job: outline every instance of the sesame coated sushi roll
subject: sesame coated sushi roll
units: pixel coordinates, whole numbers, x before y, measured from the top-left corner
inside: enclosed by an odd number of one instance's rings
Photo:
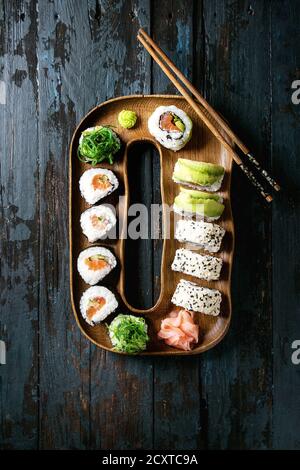
[[[114,212],[108,206],[102,205],[98,205],[100,206],[95,206],[88,209],[81,214],[80,222],[84,235],[86,235],[90,243],[92,243],[100,239],[105,237],[108,233],[116,224],[116,218]]]
[[[190,139],[192,134],[192,121],[184,111],[173,105],[169,106],[161,106],[157,108],[150,117],[148,121],[148,127],[150,134],[154,136],[157,141],[166,148],[175,151],[182,149]]]
[[[214,257],[207,255],[202,255],[193,251],[182,248],[177,250],[171,267],[172,270],[180,272],[205,280],[210,281],[219,279],[222,266],[223,262],[222,259]]]
[[[83,294],[80,301],[80,309],[82,316],[86,322],[93,326],[96,324],[101,322],[106,319],[108,315],[115,311],[118,306],[118,303],[114,295],[110,290],[105,287],[101,286],[94,286],[87,289]]]
[[[111,271],[117,264],[115,256],[108,249],[101,247],[91,247],[81,252],[78,258],[77,267],[78,267],[78,271],[81,276],[86,283],[91,285],[95,285],[107,275],[111,272]]]
[[[82,197],[90,204],[94,204],[111,193],[118,188],[119,184],[118,180],[112,171],[101,168],[93,168],[85,171],[82,175],[79,181],[79,185]]]
[[[187,310],[192,311],[198,312],[209,315],[216,316],[220,315],[220,307],[222,298],[221,294],[218,290],[202,287],[194,283],[181,279],[177,286],[172,298],[171,301],[174,305],[182,307]]]
[[[225,229],[219,225],[202,221],[195,221],[191,219],[181,219],[176,222],[175,237],[179,242],[188,242],[194,244],[207,251],[213,253],[220,251],[222,240],[225,234]]]
[[[214,192],[220,189],[225,172],[225,170],[223,166],[211,163],[191,160],[179,158],[175,165],[173,175],[172,177],[174,182],[196,189],[203,191],[210,191]]]

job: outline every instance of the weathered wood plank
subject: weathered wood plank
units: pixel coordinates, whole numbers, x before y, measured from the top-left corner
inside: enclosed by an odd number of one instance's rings
[[[39,264],[39,209],[38,196],[39,192],[38,143],[38,83],[36,67],[37,59],[36,47],[37,27],[36,1],[19,2],[15,5],[5,0],[0,7],[0,118],[1,122],[0,135],[1,170],[1,249],[1,303],[0,338],[6,341],[7,351],[7,364],[0,367],[0,448],[13,449],[33,449],[37,447],[38,413],[38,307],[39,286],[38,282]]]
[[[68,149],[71,136],[77,122],[83,113],[96,102],[90,88],[96,81],[94,66],[94,58],[90,53],[90,34],[87,4],[79,1],[51,2],[41,1],[39,11],[39,41],[38,45],[40,98],[39,102],[40,118],[39,127],[40,183],[41,199],[40,203],[41,221],[40,322],[40,448],[45,449],[53,449],[88,448],[90,440],[89,426],[90,410],[90,344],[81,334],[75,322],[71,310],[69,294],[68,237]]]
[[[152,361],[147,359],[122,357],[118,357],[92,347],[91,376],[91,447],[96,448],[150,448],[152,444],[152,415],[153,411],[152,402],[153,386]],[[139,27],[149,23],[150,19],[149,2],[140,0],[131,2],[125,1],[115,2],[113,6],[110,2],[101,2],[101,18],[97,24],[93,23],[95,38],[91,46],[96,58],[96,62],[98,81],[103,87],[96,86],[91,89],[91,93],[97,96],[98,103],[109,97],[137,93],[150,93],[150,61],[142,47],[137,44],[136,34]],[[148,299],[152,294],[151,289],[144,282],[144,292],[143,297]],[[144,161],[140,169],[140,174],[148,168]],[[90,15],[93,19],[95,10],[92,6]]]
[[[299,425],[300,419],[299,390],[299,366],[292,364],[291,357],[292,351],[291,347],[293,340],[300,340],[299,323],[299,257],[300,253],[299,238],[300,225],[299,220],[300,201],[299,194],[300,175],[299,170],[299,137],[300,105],[293,104],[291,100],[292,91],[291,86],[293,81],[300,78],[299,66],[300,62],[300,33],[298,19],[299,3],[295,1],[273,1],[272,6],[272,15],[271,19],[272,37],[271,45],[272,49],[272,148],[274,171],[282,181],[283,191],[279,198],[274,202],[273,221],[272,225],[273,231],[272,241],[273,255],[273,323],[274,359],[273,432],[274,440],[273,444],[275,448],[300,449]]]
[[[233,319],[231,328],[222,343],[203,358],[202,377],[202,386],[207,408],[208,426],[207,444],[209,448],[268,448],[271,444],[272,408],[272,359],[271,290],[270,211],[265,208],[263,203],[241,173],[237,170],[233,172],[232,199],[236,233],[236,245],[232,287],[233,309]],[[207,97],[228,119],[241,137],[249,144],[265,166],[270,168],[270,142],[271,138],[270,119],[270,2],[252,1],[250,7],[247,1],[230,2],[204,1],[203,15],[205,34],[205,88]]]
[[[187,358],[157,358],[154,365],[154,449],[189,449],[201,446],[200,419],[200,407],[201,399],[199,391],[199,358],[195,357]],[[152,33],[154,38],[187,76],[191,77],[193,61],[193,22],[191,2],[183,1],[160,2],[154,1],[152,8]],[[152,74],[152,89],[154,93],[166,93],[175,94],[175,90],[155,63]],[[156,165],[153,172],[153,186],[156,194],[159,190],[158,169]],[[156,255],[156,266],[160,265],[160,258]]]

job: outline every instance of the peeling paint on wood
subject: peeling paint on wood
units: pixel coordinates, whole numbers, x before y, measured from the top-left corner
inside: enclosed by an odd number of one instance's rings
[[[300,108],[290,103],[291,82],[299,77],[299,35],[295,1],[202,1],[98,0],[13,0],[0,2],[0,175],[1,219],[0,338],[7,346],[7,363],[0,367],[0,449],[109,449],[282,448],[300,448],[298,427],[300,412],[297,400],[298,372],[290,365],[289,346],[297,336],[299,293],[299,189],[299,164],[296,151]],[[81,334],[74,321],[69,300],[67,221],[67,174],[69,141],[76,124],[89,109],[108,98],[124,94],[176,92],[136,39],[138,27],[144,27],[162,46],[176,63],[233,125],[267,168],[272,168],[285,189],[273,203],[273,212],[266,209],[240,173],[234,170],[232,191],[236,230],[236,252],[233,276],[233,320],[230,332],[221,344],[201,357],[156,359],[120,357],[95,348]],[[144,187],[153,188],[145,202],[160,202],[159,163],[154,154],[144,159],[137,172]],[[160,244],[155,240],[146,275],[141,280],[144,301],[152,303],[159,290]],[[144,244],[141,249],[149,255],[150,245]]]

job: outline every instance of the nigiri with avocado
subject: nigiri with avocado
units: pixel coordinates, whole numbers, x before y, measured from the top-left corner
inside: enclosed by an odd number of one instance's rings
[[[181,186],[179,195],[175,197],[173,208],[176,213],[187,215],[195,215],[207,220],[210,221],[216,220],[220,218],[224,210],[223,199],[219,195],[201,191],[189,189],[182,187]]]
[[[207,191],[216,191],[220,189],[225,171],[223,166],[211,163],[199,161],[195,161],[187,159],[179,158],[175,165],[172,180],[180,184],[197,189]]]

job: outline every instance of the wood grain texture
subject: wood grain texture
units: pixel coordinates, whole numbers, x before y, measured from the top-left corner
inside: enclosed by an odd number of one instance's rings
[[[1,447],[7,449],[22,448],[35,449],[38,444],[38,333],[39,263],[39,188],[36,184],[39,179],[37,152],[38,113],[38,104],[37,100],[38,86],[36,63],[37,12],[35,0],[14,7],[11,2],[1,2],[0,11],[1,45],[0,71],[1,88],[0,109],[1,129],[0,133],[1,159],[1,296],[0,337],[6,342],[7,350],[7,364],[0,368],[0,399]]]
[[[300,79],[300,52],[299,48],[300,36],[300,31],[294,19],[299,6],[296,2],[283,2],[275,1],[272,6],[271,21],[272,69],[272,157],[275,172],[280,175],[285,191],[275,202],[272,223],[273,281],[273,341],[274,347],[273,380],[274,391],[273,396],[273,448],[300,449],[299,425],[300,419],[299,395],[294,391],[299,390],[299,365],[292,364],[291,357],[293,351],[291,347],[294,340],[299,340],[299,249],[299,211],[300,207],[299,178],[299,136],[300,106],[292,103],[291,98],[293,90],[291,89],[292,81]],[[283,58],[289,53],[289,61]]]
[[[82,332],[97,345],[108,350],[113,351],[105,322],[91,327],[83,318],[80,312],[80,299],[88,287],[79,274],[77,267],[77,261],[81,251],[91,246],[81,229],[80,222],[80,215],[90,207],[82,197],[79,187],[79,180],[84,171],[92,167],[78,160],[78,148],[80,137],[85,129],[99,125],[112,125],[123,143],[123,147],[112,165],[104,163],[96,167],[112,169],[120,182],[118,190],[106,198],[104,202],[115,208],[119,226],[111,238],[100,240],[92,245],[109,247],[117,257],[119,265],[110,276],[100,282],[116,294],[119,301],[119,310],[144,315],[149,326],[150,341],[146,351],[141,355],[189,355],[203,352],[215,346],[224,336],[228,330],[231,317],[231,268],[233,260],[234,232],[230,201],[230,187],[232,160],[228,152],[224,149],[182,97],[163,95],[132,95],[110,100],[97,106],[80,122],[72,138],[70,149],[69,195],[70,207],[70,282],[72,307],[78,324]],[[157,335],[162,321],[172,309],[171,298],[181,278],[195,281],[195,278],[170,270],[177,249],[183,246],[174,239],[174,231],[175,221],[179,219],[170,209],[178,192],[178,185],[171,180],[178,154],[169,150],[158,144],[148,131],[148,119],[158,106],[169,106],[172,104],[186,112],[193,122],[193,135],[191,140],[180,152],[180,156],[194,161],[204,161],[221,165],[226,171],[219,194],[223,198],[225,209],[218,222],[226,231],[219,255],[223,262],[220,280],[211,282],[203,281],[197,283],[203,286],[216,289],[222,293],[221,314],[215,317],[201,314],[194,315],[200,330],[200,340],[192,351],[184,351],[167,346],[164,341],[158,341]],[[127,299],[127,278],[132,276],[136,278],[143,277],[143,273],[137,271],[134,259],[127,260],[127,238],[131,236],[128,214],[132,196],[135,191],[135,184],[129,173],[129,161],[132,147],[140,142],[148,142],[157,148],[159,154],[161,177],[158,181],[163,205],[162,225],[165,232],[161,259],[160,292],[157,302],[147,309],[134,307]],[[134,128],[129,131],[124,129],[118,124],[117,117],[121,109],[130,109],[135,111],[138,117],[138,122]],[[147,252],[145,251],[139,255],[147,259]],[[139,294],[136,288],[135,296]]]
[[[187,362],[184,357],[178,358],[161,358],[155,361],[154,368],[154,448],[161,449],[166,448],[171,449],[204,447],[202,431],[204,427],[201,391],[201,380],[199,367],[200,359],[196,357],[190,357]],[[194,16],[195,11],[186,8],[186,4],[176,0],[171,2],[154,2],[152,12],[152,25],[151,32],[155,41],[157,41],[167,54],[188,77],[192,77],[193,66],[194,38],[195,30],[202,33],[201,22],[201,16]],[[159,68],[153,63],[152,74],[152,92],[176,93],[176,91]],[[158,176],[158,169],[154,166],[152,183],[157,195],[159,191]],[[156,265],[160,264],[159,253],[154,252],[154,260]],[[198,48],[197,53],[201,54],[202,48]],[[180,392],[175,391],[180,383]],[[194,5],[199,2],[193,2]]]
[[[207,354],[202,371],[202,387],[207,406],[208,422],[207,442],[210,448],[266,448],[272,445],[271,437],[272,415],[272,363],[271,268],[270,231],[271,213],[253,192],[244,176],[234,167],[233,174],[232,191],[234,195],[232,199],[233,213],[236,220],[236,247],[232,290],[233,296],[233,321],[225,343]],[[266,2],[251,2],[251,9],[247,2],[207,2],[203,6],[203,14],[206,33],[205,52],[206,73],[205,82],[206,97],[213,105],[217,103],[219,110],[234,126],[244,142],[249,142],[264,165],[268,168],[270,157],[270,52],[269,48],[270,32],[270,5]]]
[[[281,1],[153,0],[73,0],[5,0],[0,3],[0,75],[1,217],[1,338],[7,341],[7,365],[0,367],[0,447],[17,449],[46,448],[226,448],[300,448],[298,395],[299,369],[290,362],[290,343],[298,337],[299,173],[297,151],[300,106],[291,104],[291,82],[299,78],[298,0]],[[76,327],[69,304],[67,224],[67,147],[76,122],[91,108],[111,97],[135,93],[174,93],[173,88],[137,43],[135,37],[139,26],[147,30],[208,99],[229,121],[242,139],[282,184],[283,192],[267,211],[244,177],[233,168],[233,205],[236,227],[236,249],[233,273],[233,321],[228,335],[218,347],[200,357],[178,358],[129,358],[104,352],[88,343]],[[153,303],[159,285],[160,254],[157,245],[149,256],[149,247],[144,246],[152,266],[142,282],[143,302]],[[140,180],[152,188],[152,200],[159,201],[159,162],[146,157]]]

